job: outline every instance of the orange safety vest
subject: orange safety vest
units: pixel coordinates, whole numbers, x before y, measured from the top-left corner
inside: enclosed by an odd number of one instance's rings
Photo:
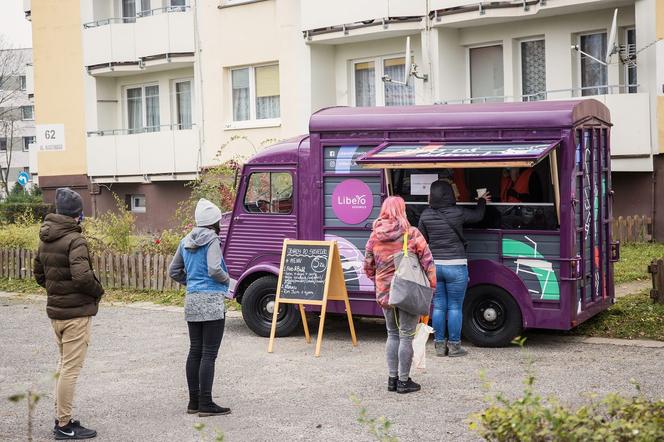
[[[510,189],[519,194],[529,194],[529,181],[534,169],[527,169],[521,173],[514,183],[509,176],[503,176],[501,179],[501,201],[506,202],[515,202],[513,203],[524,202],[513,196],[507,196]]]

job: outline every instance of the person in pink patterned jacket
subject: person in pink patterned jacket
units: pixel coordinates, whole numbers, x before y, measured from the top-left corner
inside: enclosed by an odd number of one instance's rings
[[[403,250],[404,233],[408,231],[408,250],[418,256],[421,265],[426,273],[432,288],[436,288],[436,270],[432,254],[423,235],[408,223],[405,211],[405,202],[401,197],[393,196],[386,199],[383,203],[379,217],[374,221],[372,233],[366,245],[364,267],[365,274],[375,283],[377,303],[382,307],[386,321],[387,335],[386,353],[388,368],[388,391],[396,391],[400,393],[408,393],[420,390],[420,385],[414,382],[409,376],[413,354],[412,341],[420,317],[389,306],[389,294],[391,285],[395,272],[394,256]]]

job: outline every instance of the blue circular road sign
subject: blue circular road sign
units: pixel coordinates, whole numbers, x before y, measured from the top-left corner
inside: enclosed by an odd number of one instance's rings
[[[27,172],[23,171],[19,173],[17,179],[18,184],[24,187],[26,186],[30,178],[29,174]]]

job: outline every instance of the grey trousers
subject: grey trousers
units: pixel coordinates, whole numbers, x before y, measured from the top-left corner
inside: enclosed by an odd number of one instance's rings
[[[385,317],[387,332],[386,355],[389,377],[397,377],[402,381],[408,381],[413,355],[413,350],[412,343],[417,325],[419,321],[419,316],[410,314],[401,310],[389,308],[383,308],[383,312]]]

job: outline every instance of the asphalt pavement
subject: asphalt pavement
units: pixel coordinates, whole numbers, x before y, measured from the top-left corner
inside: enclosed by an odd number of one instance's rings
[[[480,371],[493,383],[493,389],[513,397],[523,390],[524,356],[519,348],[487,349],[470,347],[467,358],[436,358],[429,342],[426,372],[416,374],[414,379],[422,384],[422,392],[400,396],[386,391],[387,376],[384,360],[384,324],[375,320],[359,320],[356,325],[359,345],[353,349],[344,318],[327,318],[321,357],[314,358],[314,343],[306,344],[302,335],[277,339],[273,354],[267,354],[267,340],[253,335],[236,312],[229,317],[216,368],[214,395],[219,405],[232,407],[232,415],[206,418],[186,414],[187,392],[184,371],[188,340],[182,313],[177,309],[161,310],[103,305],[93,324],[91,347],[78,384],[75,403],[75,418],[99,432],[98,441],[200,441],[195,424],[202,421],[207,429],[223,431],[226,441],[369,441],[373,438],[357,420],[359,413],[350,398],[353,394],[362,401],[370,417],[384,416],[393,424],[392,433],[403,441],[472,441],[480,438],[468,430],[468,416],[485,405]],[[635,390],[629,379],[636,379],[646,396],[664,397],[664,348],[655,344],[637,345],[595,344],[544,333],[530,334],[526,346],[535,362],[537,391],[545,396],[555,394],[568,404],[581,404],[584,392],[634,394]],[[34,431],[35,441],[50,440],[53,421],[53,373],[56,369],[57,350],[42,299],[0,296],[0,440],[25,440],[27,415],[25,403],[12,404],[6,398],[31,386],[44,395],[35,408]],[[309,322],[314,334],[316,322]],[[213,440],[210,430],[205,440]]]

